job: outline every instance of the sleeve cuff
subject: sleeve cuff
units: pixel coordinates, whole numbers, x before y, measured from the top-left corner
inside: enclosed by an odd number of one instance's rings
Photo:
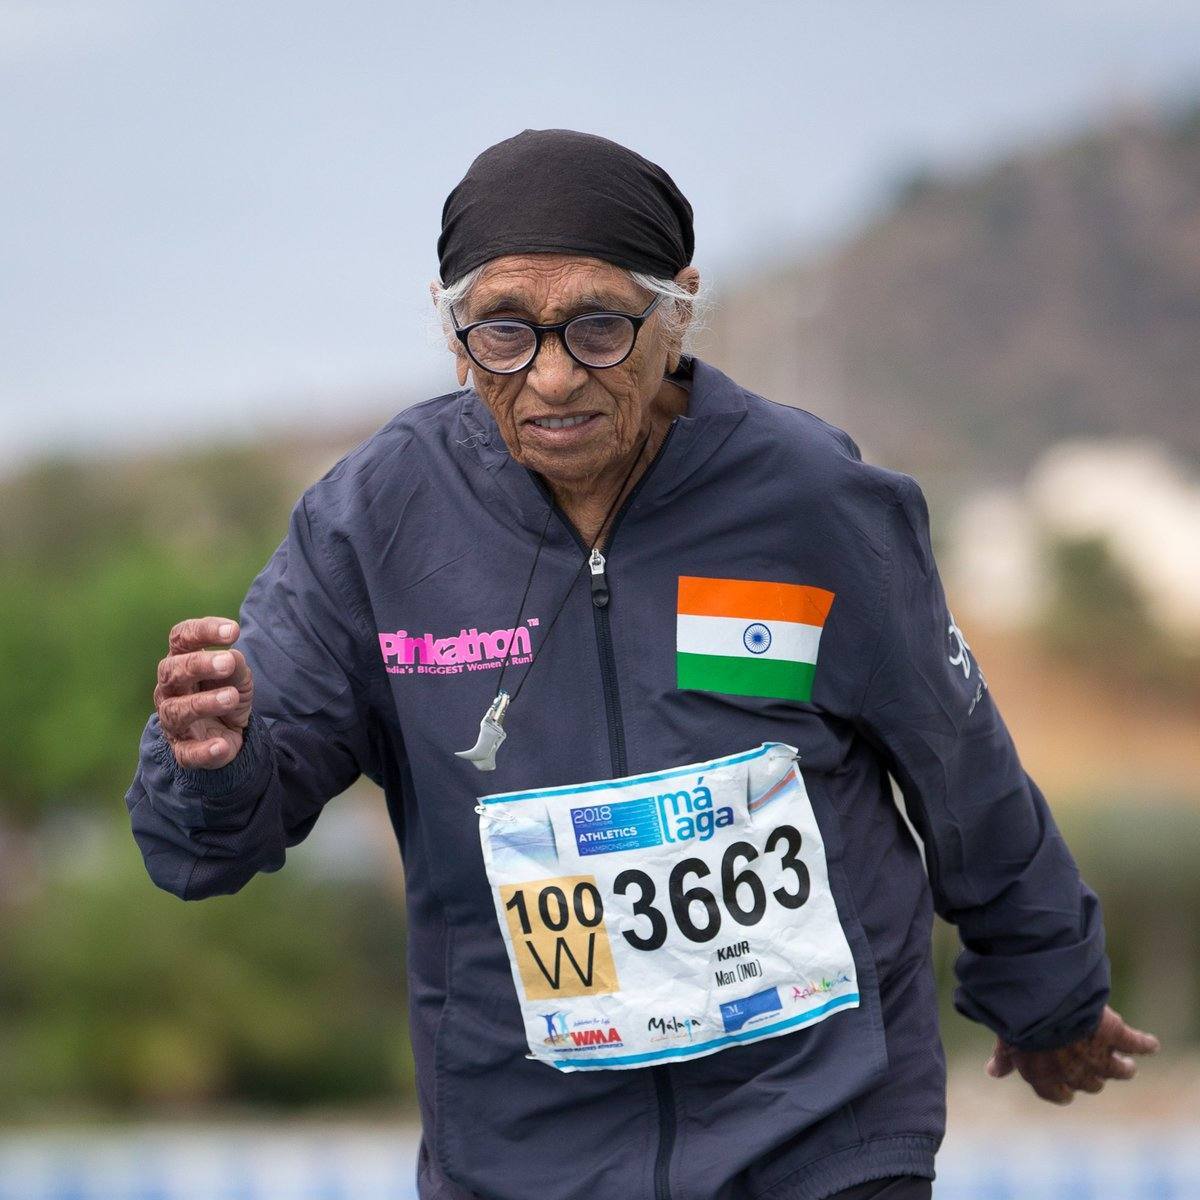
[[[1034,1051],[1059,1048],[1091,1033],[1097,1026],[1110,993],[1110,970],[1099,903],[1094,894],[1083,885],[1084,926],[1079,943],[1038,952],[1003,956],[978,954],[964,948],[956,965],[960,985],[955,992],[955,1006],[960,1013],[991,1028],[1000,1038],[1017,1049]]]
[[[174,761],[174,755],[167,746],[172,759],[176,779],[182,786],[207,798],[218,799],[238,790],[251,779],[264,756],[263,739],[267,736],[265,721],[252,709],[247,727],[243,733],[243,744],[238,753],[231,762],[222,767],[213,769],[200,769],[184,768]]]
[[[170,746],[163,737],[156,716],[152,716],[147,732],[152,738],[150,750],[171,790],[189,802],[184,807],[203,818],[198,822],[188,821],[194,827],[221,828],[230,809],[243,809],[248,801],[257,801],[268,785],[274,768],[273,746],[267,722],[253,709],[243,736],[243,744],[234,760],[222,767],[209,770],[185,768],[178,763]]]
[[[1013,1044],[1016,1049],[1026,1051],[1037,1051],[1058,1049],[1093,1034],[1099,1025],[1107,999],[1107,988],[1104,995],[1091,1004],[1085,1014],[1077,1017],[1072,1023],[1047,1026],[1036,1034],[1023,1038]]]

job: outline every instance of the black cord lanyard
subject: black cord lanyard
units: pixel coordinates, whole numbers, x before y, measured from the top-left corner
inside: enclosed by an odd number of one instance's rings
[[[603,518],[597,533],[567,589],[541,639],[540,645],[533,651],[529,665],[509,699],[510,704],[516,700],[535,664],[538,655],[547,642],[554,627],[591,556],[598,546],[611,519],[640,461],[651,436],[649,431],[640,446],[633,462]],[[552,505],[548,509],[546,519],[513,626],[514,632],[501,665],[497,689],[497,698],[501,694],[504,675],[512,652],[516,629],[519,625],[554,509]]]
[[[500,676],[495,697],[480,723],[479,737],[469,750],[455,752],[455,756],[471,762],[481,771],[494,771],[496,752],[506,737],[503,722],[509,704],[519,694],[535,665],[591,556],[595,551],[628,485],[650,439],[652,430],[644,438],[632,463],[598,529],[596,536],[580,564],[541,639],[540,645],[532,652],[529,664],[511,697],[502,688],[503,678],[510,659],[520,623],[545,540],[553,510],[553,503],[548,508],[545,520],[506,651],[500,667]]]

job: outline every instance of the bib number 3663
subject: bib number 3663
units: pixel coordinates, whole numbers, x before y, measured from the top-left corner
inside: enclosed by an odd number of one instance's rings
[[[790,910],[802,907],[810,893],[810,875],[799,855],[803,837],[794,827],[785,825],[775,828],[766,840],[765,851],[769,854],[781,845],[784,849],[782,867],[794,877],[790,885],[775,886],[769,894],[753,864],[761,855],[755,844],[739,840],[726,848],[717,873],[703,858],[689,857],[679,861],[671,868],[666,887],[666,913],[655,904],[659,891],[652,876],[642,869],[630,868],[620,872],[613,882],[614,893],[621,896],[637,894],[631,912],[649,922],[648,932],[625,929],[621,934],[633,948],[647,952],[661,948],[666,942],[671,920],[683,937],[700,944],[714,940],[728,921],[751,928],[763,920],[770,900]],[[712,887],[704,882],[715,876]]]
[[[481,839],[532,1055],[562,1070],[624,1068],[709,1054],[733,1045],[786,1033],[859,1003],[855,965],[830,892],[823,839],[791,747],[769,742],[756,751],[670,771],[568,788],[481,798]]]

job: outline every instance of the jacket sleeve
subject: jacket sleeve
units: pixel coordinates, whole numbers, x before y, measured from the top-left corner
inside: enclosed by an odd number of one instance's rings
[[[950,615],[931,549],[927,506],[918,485],[907,476],[895,476],[896,501],[887,517],[887,571],[880,630],[860,715],[865,734],[881,748],[902,790],[909,815],[922,838],[937,913],[958,927],[963,948],[956,962],[956,1008],[1020,1049],[1045,1049],[1065,1044],[1094,1030],[1108,996],[1109,972],[1099,900],[1083,881],[1041,792],[1025,771],[973,655]]]
[[[286,848],[301,841],[313,827],[324,804],[365,773],[378,779],[370,735],[367,689],[360,660],[365,645],[362,621],[352,604],[348,570],[337,556],[338,545],[316,522],[309,489],[293,509],[287,536],[252,584],[241,608],[238,648],[244,653],[253,676],[254,705],[241,750],[232,762],[214,771],[179,767],[160,730],[157,715],[151,715],[141,738],[138,767],[126,798],[134,837],[156,885],[186,900],[238,891],[257,871],[276,871],[284,864]]]

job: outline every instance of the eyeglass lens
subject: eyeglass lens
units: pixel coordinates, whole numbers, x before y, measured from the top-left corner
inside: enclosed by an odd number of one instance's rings
[[[488,369],[500,372],[514,371],[522,368],[532,355],[535,344],[535,333],[526,326],[513,322],[487,322],[475,328],[467,336],[467,345],[475,360]]]
[[[583,315],[568,323],[564,334],[568,349],[582,362],[591,367],[603,367],[616,364],[630,351],[635,333],[633,323],[622,315]],[[516,371],[526,366],[533,357],[536,341],[535,333],[527,326],[517,322],[490,321],[476,327],[468,336],[468,347],[475,359],[487,369],[502,372]]]

